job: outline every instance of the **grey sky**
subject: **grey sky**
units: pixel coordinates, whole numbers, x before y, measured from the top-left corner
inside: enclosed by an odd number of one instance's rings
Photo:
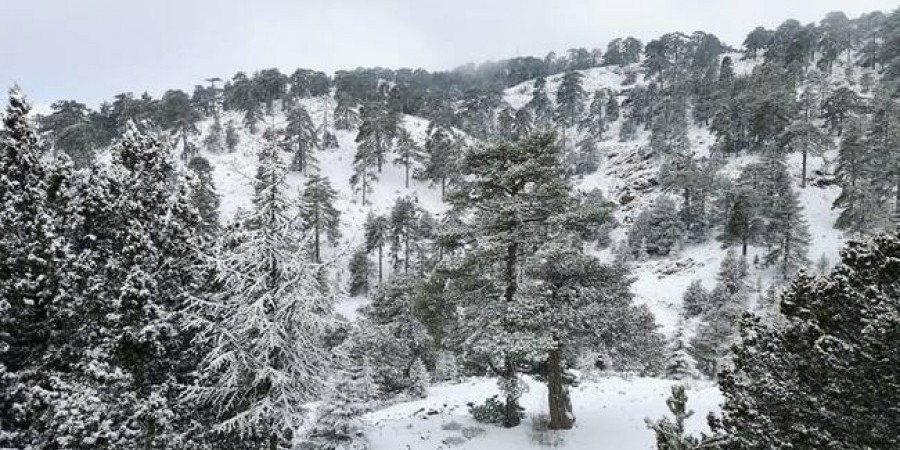
[[[328,71],[359,66],[450,68],[464,63],[522,55],[543,55],[552,50],[559,52],[571,47],[602,47],[613,37],[631,35],[647,40],[668,31],[710,31],[734,46],[756,25],[773,27],[789,17],[805,23],[821,19],[827,11],[843,10],[851,17],[874,10],[889,11],[898,6],[896,0],[507,0],[380,0],[255,0],[0,0],[0,84],[20,83],[35,103],[46,105],[56,99],[73,98],[93,105],[122,91],[159,93],[169,87],[188,90],[208,76],[228,77],[238,70],[250,71],[273,66],[288,72],[300,66]]]

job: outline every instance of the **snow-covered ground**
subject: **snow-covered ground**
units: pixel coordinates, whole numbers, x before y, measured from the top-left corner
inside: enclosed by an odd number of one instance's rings
[[[665,401],[674,382],[652,378],[637,378],[606,377],[585,381],[572,389],[571,394],[576,421],[575,429],[566,431],[542,431],[539,418],[547,405],[547,391],[543,384],[526,378],[529,390],[521,400],[528,413],[521,426],[511,429],[477,423],[469,416],[467,403],[479,403],[498,392],[494,379],[473,378],[458,384],[439,384],[430,388],[426,399],[397,404],[365,415],[366,433],[374,450],[430,450],[447,448],[493,450],[540,448],[552,446],[569,450],[649,450],[654,449],[654,434],[645,425],[644,418],[657,419],[667,413]],[[708,432],[705,419],[708,412],[717,410],[721,395],[712,383],[696,381],[688,385],[689,408],[696,412],[687,422],[687,430],[693,433]]]

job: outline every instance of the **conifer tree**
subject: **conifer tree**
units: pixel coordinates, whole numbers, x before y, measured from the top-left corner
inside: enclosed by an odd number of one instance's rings
[[[556,95],[556,104],[557,102],[556,114],[562,126],[566,128],[574,126],[580,118],[584,111],[584,105],[586,94],[582,86],[583,75],[579,72],[573,71],[569,71],[564,74]]]
[[[310,166],[315,167],[317,162],[314,152],[320,145],[317,130],[308,112],[301,105],[296,105],[288,113],[286,119],[287,121],[284,132],[284,147],[293,154],[291,169],[298,171],[306,175]]]
[[[458,174],[460,144],[450,129],[432,123],[429,127],[425,144],[424,163],[417,175],[418,178],[429,180],[440,185],[442,197],[446,196],[446,189],[449,182],[454,180]]]
[[[520,139],[533,131],[533,117],[528,108],[524,107],[516,111],[515,118],[515,122],[513,126],[512,134],[516,139]]]
[[[322,263],[321,252],[321,243],[323,234],[333,246],[340,236],[340,212],[334,205],[338,193],[331,185],[328,179],[318,174],[313,174],[307,178],[301,199],[302,203],[300,214],[304,224],[304,230],[312,234],[313,258],[318,263]]]
[[[197,210],[200,216],[201,222],[200,226],[202,231],[205,235],[210,236],[219,229],[219,212],[220,198],[216,192],[214,183],[212,177],[212,168],[208,160],[198,156],[191,159],[188,164],[188,168],[192,171],[195,178],[192,188],[191,195],[191,203]]]
[[[365,235],[365,249],[368,254],[377,250],[378,256],[378,278],[379,286],[383,281],[383,259],[384,247],[388,241],[388,235],[389,229],[388,220],[385,216],[375,215],[370,213],[367,217],[364,225]]]
[[[608,95],[608,99],[605,108],[606,117],[608,122],[614,122],[618,120],[620,116],[620,110],[618,101],[615,95],[611,91]]]
[[[379,179],[376,171],[378,158],[376,150],[369,141],[364,141],[358,145],[353,162],[353,174],[350,179],[350,183],[354,190],[360,193],[362,205],[368,205],[367,195],[374,191],[372,184]]]
[[[371,266],[365,246],[362,246],[352,254],[349,264],[350,279],[349,290],[349,296],[356,296],[362,294],[368,294],[369,288],[369,276],[372,270]]]
[[[879,235],[848,243],[842,250],[839,264],[825,277],[817,278],[805,274],[796,277],[779,301],[783,321],[768,323],[751,314],[741,321],[741,340],[735,348],[734,367],[720,377],[719,385],[724,397],[722,416],[714,422],[730,448],[892,448],[900,445],[900,439],[895,431],[900,424],[900,417],[889,411],[897,404],[900,387],[894,374],[900,360],[896,317],[900,308],[897,280],[900,276],[900,242],[897,235]]]
[[[217,286],[211,301],[197,303],[196,323],[202,330],[201,339],[210,349],[201,362],[201,382],[188,392],[187,399],[209,407],[215,413],[213,431],[227,435],[251,436],[267,442],[268,449],[278,449],[303,422],[306,403],[319,397],[325,391],[325,375],[332,365],[323,340],[331,305],[319,280],[319,268],[309,253],[309,235],[304,232],[296,201],[286,197],[285,166],[279,161],[277,148],[273,142],[260,150],[260,164],[254,183],[256,190],[252,209],[237,219],[241,222],[220,239],[215,255],[209,263]]]
[[[4,376],[0,382],[0,420],[3,424],[4,433],[0,433],[0,445],[24,447],[27,442],[30,426],[21,395],[39,382],[43,363],[41,357],[50,342],[56,298],[54,265],[55,247],[63,243],[55,236],[52,211],[48,201],[48,189],[46,169],[42,162],[36,133],[29,120],[30,105],[17,86],[9,90],[9,102],[3,122],[5,132],[0,143],[0,224],[2,235],[0,242],[0,309],[4,313],[0,317],[0,372]]]
[[[710,306],[710,294],[703,285],[700,279],[692,281],[688,286],[683,295],[682,300],[683,315],[687,318],[691,318],[703,314]]]
[[[226,124],[225,131],[225,145],[229,152],[232,153],[237,150],[237,146],[240,142],[240,139],[233,121],[229,120]]]
[[[371,104],[361,107],[361,121],[356,139],[359,148],[365,147],[373,154],[379,174],[382,169],[384,159],[393,146],[393,142],[401,125],[399,124],[397,115],[380,105]]]
[[[770,201],[767,224],[764,236],[765,242],[770,249],[764,258],[765,265],[777,265],[783,278],[787,280],[798,270],[808,264],[807,254],[810,241],[808,229],[802,206],[797,195],[793,190],[783,160],[775,159],[766,164],[772,177],[772,194]]]
[[[394,160],[394,164],[399,164],[403,166],[405,173],[405,187],[409,188],[410,175],[411,169],[414,163],[421,161],[424,157],[422,150],[406,129],[402,127],[398,129],[396,150],[397,154]]]
[[[598,90],[594,92],[593,96],[586,115],[579,124],[579,128],[595,139],[601,140],[606,129],[605,117],[603,113],[604,100],[605,98],[603,92]]]
[[[546,92],[546,80],[543,76],[535,79],[533,86],[532,97],[527,105],[530,109],[535,123],[544,125],[552,119],[552,115],[553,107],[549,98]]]

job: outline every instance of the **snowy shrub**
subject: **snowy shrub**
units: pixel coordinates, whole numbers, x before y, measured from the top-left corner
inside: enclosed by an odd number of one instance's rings
[[[473,419],[481,423],[497,425],[503,425],[505,418],[505,404],[498,399],[498,395],[494,395],[494,396],[487,398],[483,404],[479,405],[469,404],[469,413],[472,415]]]
[[[461,432],[463,436],[467,439],[472,439],[476,437],[480,436],[486,433],[486,430],[482,428],[474,426],[466,427],[462,428]]]

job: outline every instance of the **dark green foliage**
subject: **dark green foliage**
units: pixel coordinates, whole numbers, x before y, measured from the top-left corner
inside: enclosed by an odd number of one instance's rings
[[[497,394],[486,399],[483,404],[479,405],[473,404],[469,404],[469,412],[475,421],[482,423],[496,425],[503,425],[505,417],[505,404],[499,400]],[[524,416],[524,412],[520,414]]]
[[[896,368],[900,365],[898,321],[900,294],[896,280],[900,279],[900,240],[896,234],[875,236],[862,241],[852,241],[842,250],[840,263],[824,278],[799,275],[780,299],[783,322],[770,325],[749,314],[741,323],[741,341],[735,349],[734,369],[724,372],[719,383],[725,398],[720,426],[727,439],[725,448],[745,449],[794,448],[839,448],[843,449],[894,448],[900,445],[896,431],[900,418],[894,410],[900,399]]]
[[[703,285],[700,280],[694,280],[689,284],[682,297],[682,307],[684,316],[688,318],[697,316],[705,312],[711,305],[710,294]]]
[[[693,411],[687,409],[687,396],[685,387],[681,385],[674,385],[671,390],[672,394],[665,402],[675,421],[666,416],[656,421],[645,419],[648,428],[655,432],[657,450],[690,450],[713,449],[718,448],[717,439],[703,435],[699,438],[685,434],[685,421],[693,415]]]
[[[369,277],[372,271],[371,263],[368,257],[368,253],[364,246],[354,252],[349,263],[349,287],[348,292],[350,296],[367,295],[369,290]]]
[[[556,94],[556,116],[558,120],[563,126],[568,127],[574,126],[578,121],[584,112],[584,103],[587,95],[582,87],[582,80],[584,76],[580,72],[570,71],[565,73]]]
[[[653,256],[664,256],[669,254],[673,249],[684,237],[684,225],[679,216],[675,203],[666,196],[660,196],[651,207],[644,210],[637,216],[628,234],[628,244],[635,255],[645,254]]]
[[[218,195],[215,190],[215,186],[212,177],[212,167],[207,159],[198,156],[191,159],[188,164],[188,168],[194,173],[195,178],[191,193],[191,203],[197,210],[201,218],[200,226],[201,230],[206,236],[210,236],[214,232],[219,229],[219,210],[220,200]]]
[[[300,214],[304,222],[304,229],[312,234],[313,256],[317,262],[322,262],[321,253],[321,242],[324,235],[333,246],[340,236],[340,212],[335,206],[335,201],[337,197],[337,193],[327,178],[315,174],[309,176],[305,184],[301,199],[302,204]]]

